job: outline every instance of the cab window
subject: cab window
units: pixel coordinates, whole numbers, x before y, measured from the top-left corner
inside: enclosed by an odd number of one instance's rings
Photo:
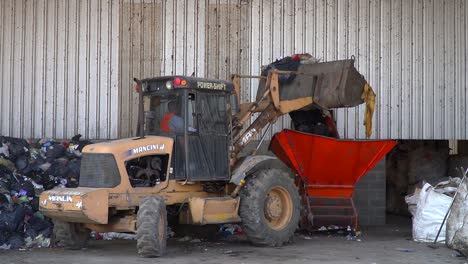
[[[178,94],[167,94],[165,95],[150,95],[144,96],[145,133],[151,135],[158,135],[162,132],[169,133],[179,133],[183,132],[184,125],[182,96]]]
[[[198,93],[197,103],[198,107],[199,119],[199,127],[200,133],[209,134],[227,134],[227,111],[226,96],[223,94]]]

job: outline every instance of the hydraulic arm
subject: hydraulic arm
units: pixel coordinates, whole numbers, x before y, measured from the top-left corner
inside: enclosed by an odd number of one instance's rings
[[[275,69],[268,71],[267,76],[251,76],[235,75],[231,76],[238,99],[240,102],[240,79],[245,78],[256,78],[260,80],[255,102],[240,104],[240,111],[234,116],[232,125],[233,147],[230,154],[232,167],[235,163],[239,154],[267,125],[275,123],[279,116],[298,110],[305,110],[318,109],[325,111],[334,108],[352,107],[366,102],[365,116],[366,134],[369,138],[371,131],[371,123],[375,100],[375,94],[362,75],[355,69],[353,60],[338,61],[300,65],[297,71],[284,71]],[[243,127],[255,113],[259,113],[247,129],[242,131]],[[289,81],[281,81],[281,76],[287,76]]]

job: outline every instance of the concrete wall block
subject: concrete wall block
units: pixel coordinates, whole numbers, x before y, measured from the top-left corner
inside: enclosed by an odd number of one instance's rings
[[[386,188],[385,167],[385,159],[383,159],[370,171],[362,177],[355,187],[355,193],[353,199],[359,215],[359,220],[361,225],[366,226],[384,225],[385,223]]]

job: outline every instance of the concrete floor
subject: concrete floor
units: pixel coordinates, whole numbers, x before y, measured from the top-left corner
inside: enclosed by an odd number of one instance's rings
[[[389,224],[384,227],[363,229],[361,241],[349,241],[343,236],[320,234],[305,235],[297,234],[294,244],[280,248],[263,248],[253,247],[242,241],[233,242],[223,241],[215,241],[198,243],[170,241],[167,256],[157,259],[146,259],[138,257],[135,249],[136,241],[92,241],[87,249],[76,251],[70,251],[62,249],[36,249],[24,251],[0,251],[0,263],[35,263],[59,264],[120,263],[182,263],[187,264],[194,263],[234,263],[238,264],[245,263],[372,263],[378,264],[385,263],[468,263],[465,258],[455,256],[455,252],[443,246],[437,249],[432,249],[423,244],[411,241],[411,230],[407,222],[397,221],[397,223]]]

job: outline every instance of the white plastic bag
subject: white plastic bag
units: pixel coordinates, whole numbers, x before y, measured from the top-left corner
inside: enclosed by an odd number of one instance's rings
[[[446,235],[446,241],[448,246],[453,248],[453,240],[456,232],[462,232],[462,228],[466,223],[464,220],[468,214],[468,201],[467,197],[468,191],[468,181],[465,180],[463,184],[460,185],[457,196],[456,196],[450,213],[448,217],[446,226],[447,230]],[[468,247],[468,241],[465,241],[465,247]],[[468,236],[466,233],[465,236]]]
[[[413,240],[420,242],[432,242],[434,241],[441,224],[445,215],[448,210],[453,198],[445,194],[443,190],[435,190],[430,184],[426,183],[421,190],[419,201],[418,201],[416,213],[413,218]],[[445,243],[446,231],[445,224],[442,229],[437,242],[441,243]]]
[[[407,203],[408,209],[413,217],[415,216],[417,210],[417,206],[420,198],[421,189],[417,188],[416,188],[413,194],[405,197],[405,202]]]

